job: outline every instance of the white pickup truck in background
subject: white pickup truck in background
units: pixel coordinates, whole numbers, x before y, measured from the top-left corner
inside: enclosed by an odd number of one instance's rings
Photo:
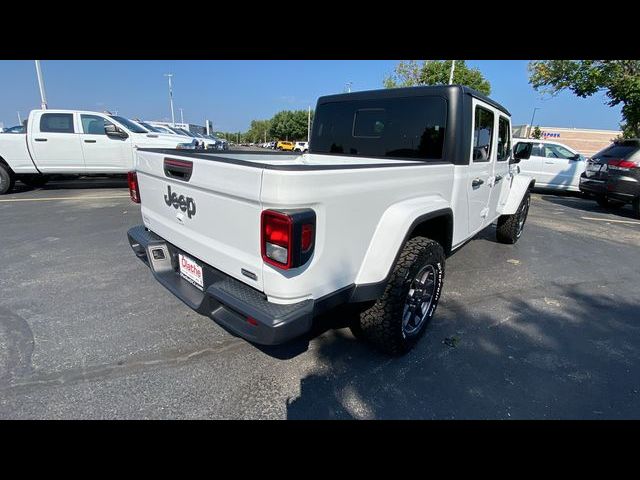
[[[192,138],[151,132],[123,117],[96,112],[71,110],[32,110],[28,118],[26,134],[0,134],[0,194],[8,193],[12,188],[16,179],[33,186],[40,186],[46,182],[48,174],[125,174],[132,169],[137,148],[176,148],[193,149],[196,142]]]

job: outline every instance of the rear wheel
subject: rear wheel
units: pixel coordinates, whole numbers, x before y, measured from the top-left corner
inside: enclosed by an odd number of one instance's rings
[[[15,181],[15,178],[13,173],[9,167],[0,162],[0,195],[7,193],[12,189]]]
[[[359,324],[351,328],[356,337],[363,337],[381,351],[394,355],[405,353],[411,349],[423,334],[428,323],[434,315],[441,293],[443,285],[445,258],[442,246],[435,241],[424,237],[414,237],[407,242],[400,255],[382,297],[377,300],[374,305],[361,314]]]
[[[515,214],[509,215],[504,215],[500,217],[497,224],[496,235],[497,239],[500,243],[511,244],[515,244],[521,236],[524,228],[525,223],[527,218],[530,205],[530,192],[527,192],[522,201]]]

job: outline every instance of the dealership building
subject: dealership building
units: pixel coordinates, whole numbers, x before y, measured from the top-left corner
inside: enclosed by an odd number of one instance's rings
[[[541,139],[547,139],[556,141],[566,145],[588,157],[608,146],[615,138],[623,133],[620,131],[570,128],[539,126],[542,133]],[[515,125],[513,128],[513,138],[527,138],[529,132],[534,129],[530,125]]]

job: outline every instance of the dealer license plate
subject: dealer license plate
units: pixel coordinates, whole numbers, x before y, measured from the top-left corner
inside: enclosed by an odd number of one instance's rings
[[[183,278],[198,288],[198,289],[203,290],[203,272],[202,268],[199,264],[188,257],[179,253],[179,262],[180,274],[182,278]]]

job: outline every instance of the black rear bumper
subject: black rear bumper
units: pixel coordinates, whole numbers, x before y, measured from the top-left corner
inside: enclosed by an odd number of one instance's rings
[[[603,178],[595,179],[591,179],[582,174],[580,179],[579,188],[581,192],[596,195],[604,196],[608,198],[624,202],[631,202],[640,197],[640,180],[631,175],[611,174]]]
[[[274,345],[281,344],[304,334],[310,330],[318,306],[315,300],[307,300],[293,304],[282,305],[269,302],[263,293],[208,265],[171,244],[152,232],[140,225],[130,229],[127,235],[131,246],[135,253],[150,269],[155,278],[188,306],[201,314],[208,316],[236,335],[255,343],[265,345]],[[203,269],[204,288],[202,292],[179,275],[178,253],[183,253],[198,262]],[[336,304],[349,298],[351,291],[337,291],[330,303]],[[154,251],[164,251],[164,259],[154,258]]]
[[[583,174],[580,179],[579,184],[579,190],[584,193],[595,195],[606,195],[607,191],[606,184],[606,180],[594,179],[590,179]]]

